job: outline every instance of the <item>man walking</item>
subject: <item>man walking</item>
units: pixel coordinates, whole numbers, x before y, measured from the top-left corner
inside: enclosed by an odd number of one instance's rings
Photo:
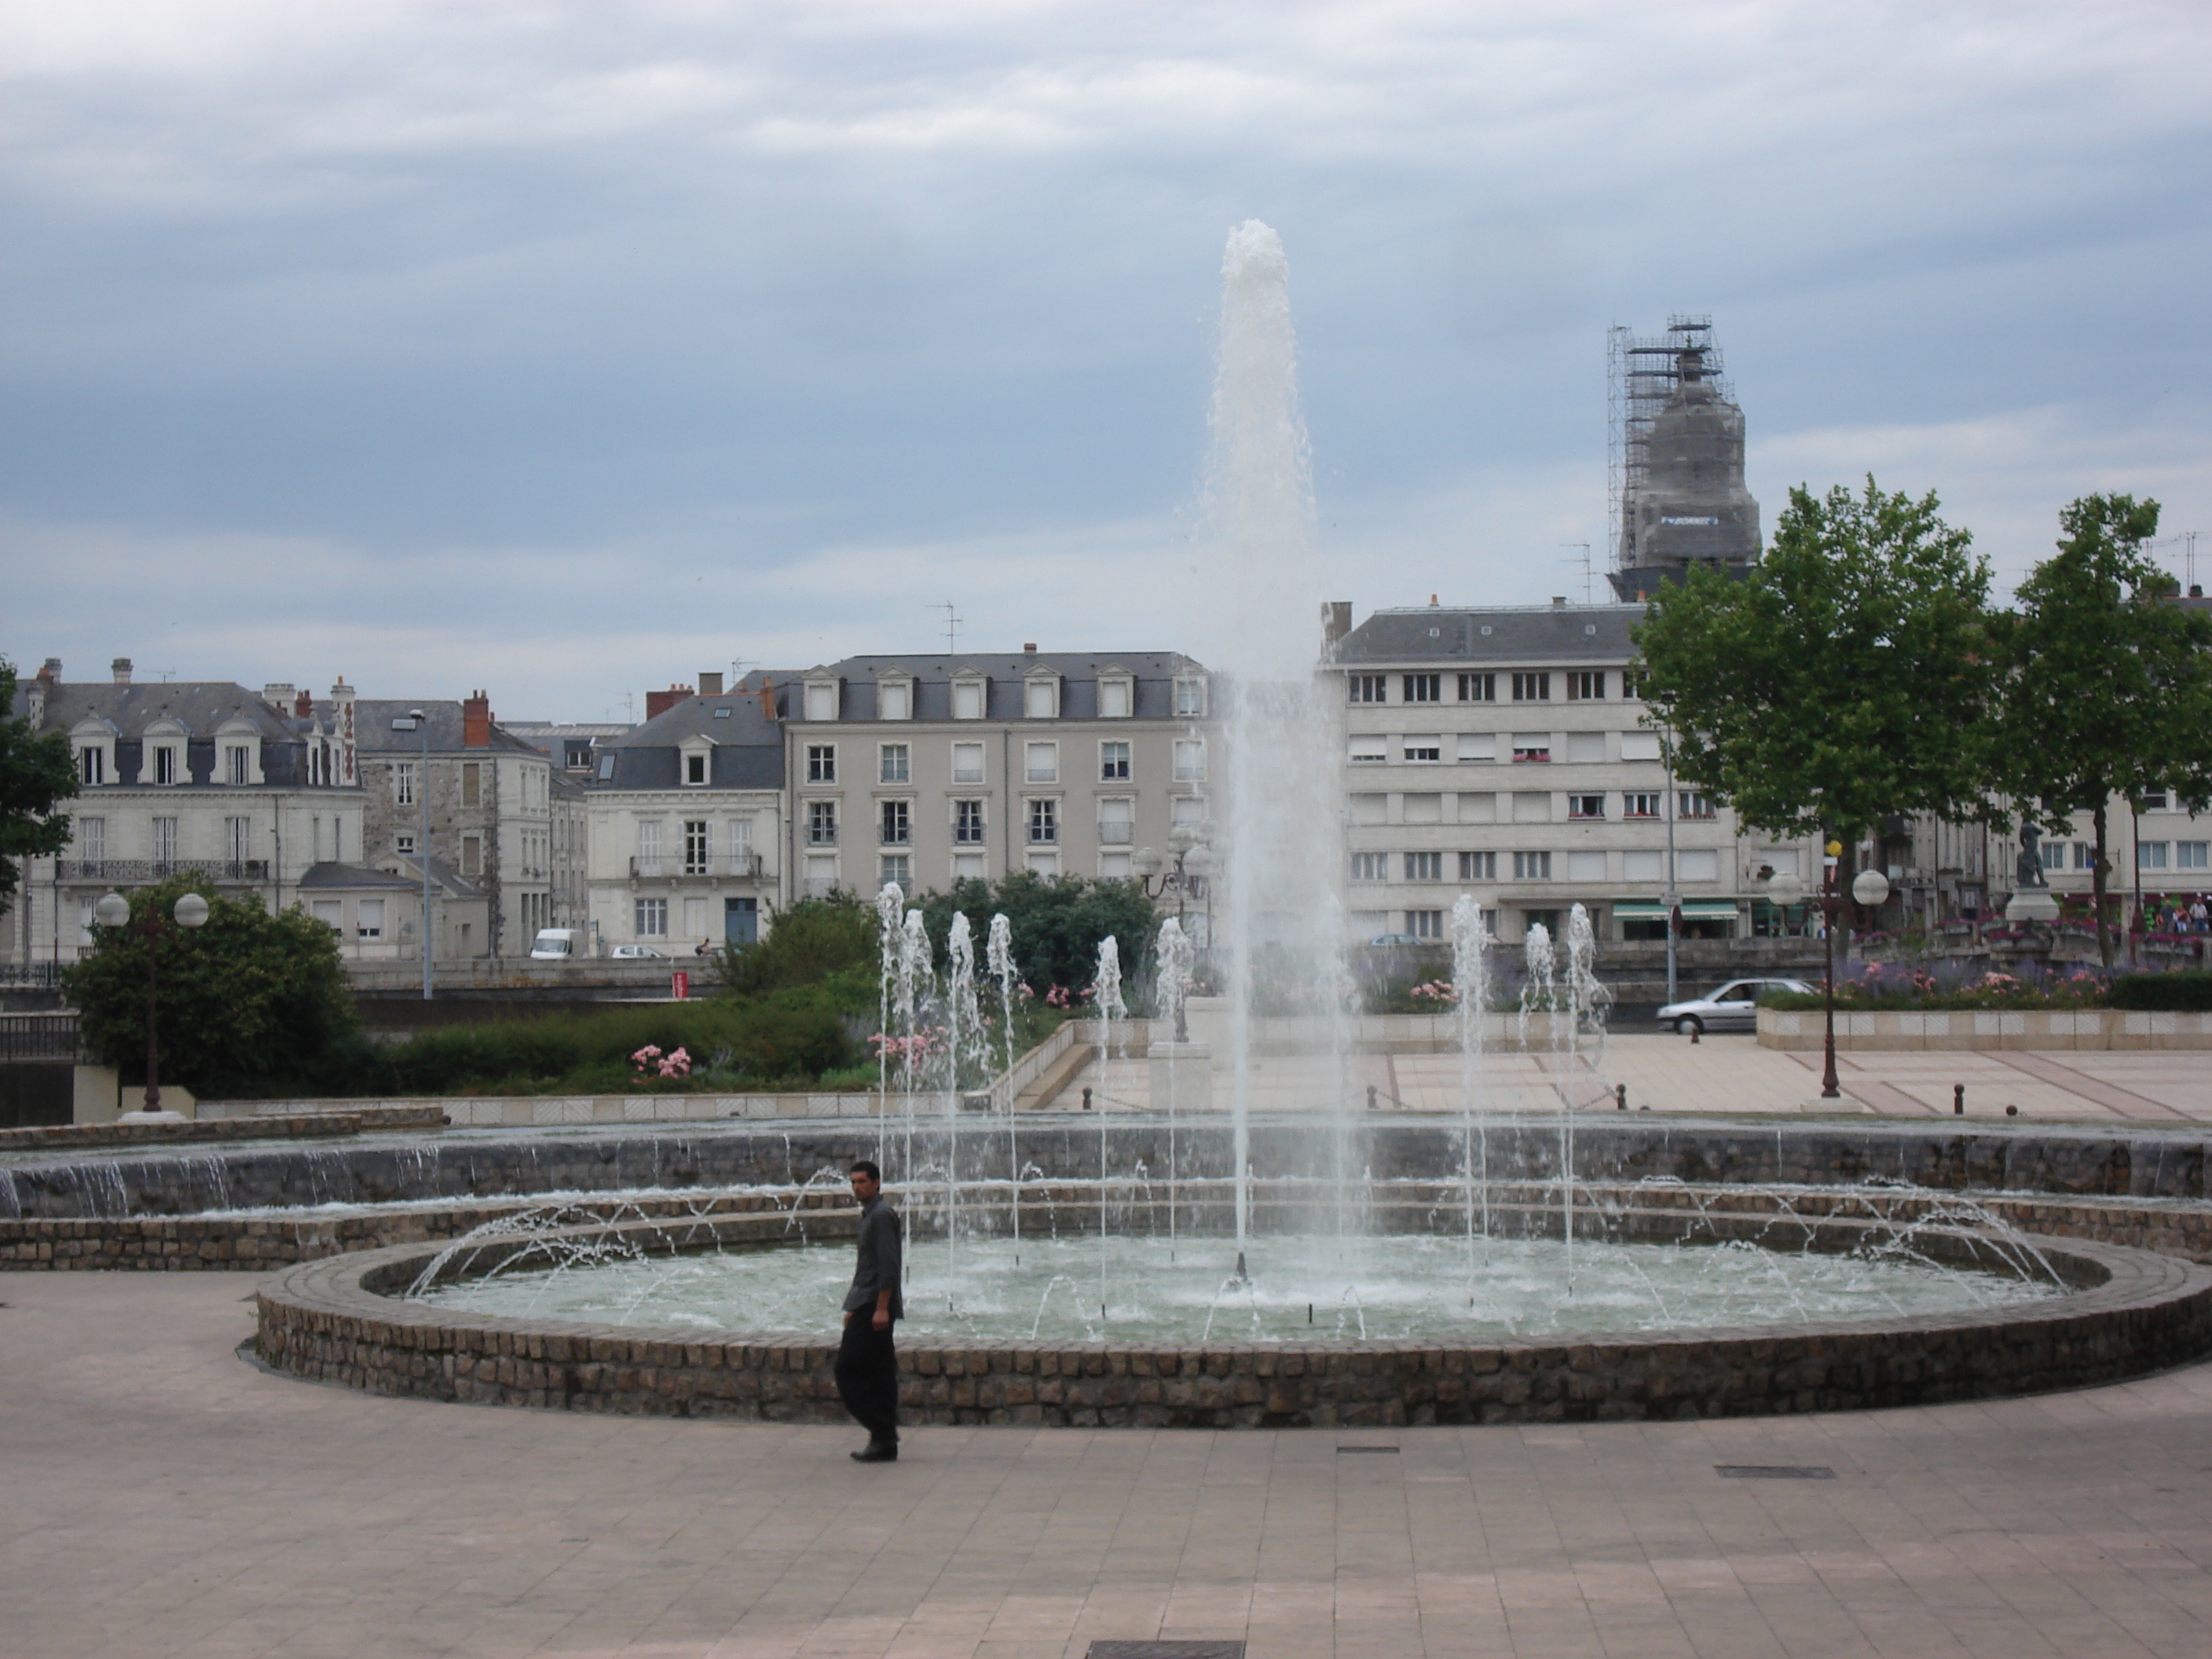
[[[897,1371],[893,1335],[893,1322],[902,1316],[901,1237],[898,1214],[882,1199],[880,1170],[874,1163],[861,1159],[850,1167],[850,1187],[862,1208],[854,1276],[843,1304],[843,1330],[833,1374],[843,1404],[871,1436],[867,1448],[849,1454],[856,1462],[887,1462],[897,1460]]]

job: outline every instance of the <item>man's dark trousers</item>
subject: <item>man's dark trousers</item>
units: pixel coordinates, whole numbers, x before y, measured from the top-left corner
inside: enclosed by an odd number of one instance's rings
[[[878,1329],[874,1327],[872,1309],[854,1310],[844,1324],[833,1375],[841,1397],[850,1414],[868,1431],[872,1444],[896,1445],[897,1442],[898,1377],[892,1325]]]

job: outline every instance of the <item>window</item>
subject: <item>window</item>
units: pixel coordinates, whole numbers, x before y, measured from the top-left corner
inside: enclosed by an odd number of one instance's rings
[[[1351,738],[1348,744],[1348,763],[1356,765],[1382,764],[1387,763],[1387,740],[1380,735],[1369,736],[1357,736]]]
[[[1655,849],[1636,849],[1623,854],[1623,878],[1627,881],[1647,882],[1662,882],[1665,876],[1663,852]]]
[[[1128,718],[1133,711],[1132,682],[1125,678],[1103,678],[1097,683],[1097,711],[1100,718],[1113,719]]]
[[[224,745],[226,782],[234,786],[243,786],[252,783],[252,750],[248,744],[236,744]]]
[[[1605,816],[1605,797],[1602,793],[1594,794],[1571,794],[1568,798],[1568,816],[1570,819],[1602,819]]]
[[[904,681],[888,681],[879,683],[878,690],[878,717],[884,720],[904,720],[912,718],[911,684]]]
[[[178,819],[174,817],[156,817],[152,819],[152,854],[157,866],[166,866],[174,862],[178,857]],[[157,869],[155,874],[167,874],[167,870],[164,867]]]
[[[564,763],[567,769],[573,771],[587,771],[591,769],[592,756],[592,743],[586,740],[569,740],[564,744]],[[718,714],[724,711],[717,710]]]
[[[635,899],[634,912],[635,936],[644,939],[660,939],[668,936],[668,901],[663,897]]]
[[[1201,798],[1185,796],[1174,799],[1170,805],[1170,823],[1196,830],[1205,820],[1205,802]]]
[[[1601,732],[1571,732],[1566,735],[1566,760],[1572,763],[1602,763],[1607,759],[1605,734]]]
[[[811,721],[830,721],[838,719],[840,684],[834,681],[808,682],[804,688],[805,718]]]
[[[882,744],[879,747],[879,782],[892,784],[903,784],[910,781],[910,747],[905,743]]]
[[[1497,751],[1495,733],[1461,733],[1456,738],[1456,758],[1461,763],[1495,762]]]
[[[1624,670],[1621,678],[1621,697],[1625,700],[1639,700],[1643,698],[1645,676],[1636,671]]]
[[[903,890],[911,890],[911,862],[909,855],[902,854],[885,854],[879,858],[878,885],[896,884]]]
[[[1439,881],[1443,880],[1443,856],[1441,852],[1407,852],[1403,856],[1404,877],[1407,882],[1423,882]]]
[[[953,860],[953,876],[956,880],[982,880],[988,878],[987,858],[981,854],[957,854]]]
[[[311,902],[310,910],[314,919],[336,933],[343,933],[341,902],[337,900],[315,900]]]
[[[1355,881],[1383,881],[1388,879],[1389,854],[1382,852],[1358,852],[1352,854],[1352,878]]]
[[[1206,753],[1203,740],[1182,739],[1176,741],[1174,748],[1174,777],[1176,781],[1201,781],[1206,777]]]
[[[1376,674],[1356,674],[1349,677],[1350,702],[1354,704],[1381,703],[1387,702],[1387,676]]]
[[[225,818],[225,855],[227,861],[234,866],[242,866],[251,857],[251,821],[245,817],[232,817]]]
[[[1057,802],[1051,799],[1032,799],[1028,804],[1028,841],[1033,844],[1056,843],[1058,837]]]
[[[1677,872],[1679,878],[1687,881],[1711,881],[1719,879],[1719,853],[1712,849],[1688,849],[1677,854]]]
[[[598,780],[602,782],[611,781],[615,776],[617,757],[614,753],[608,753],[600,757],[598,769]]]
[[[2079,871],[2094,871],[2095,865],[2095,850],[2093,843],[2075,842],[2074,846],[2074,868]]]
[[[1057,744],[1051,742],[1033,742],[1025,744],[1025,780],[1030,783],[1057,781]]]
[[[688,787],[706,786],[709,778],[709,755],[705,752],[690,752],[684,755],[684,784]]]
[[[807,818],[808,842],[812,845],[835,845],[837,841],[837,808],[836,801],[817,800],[807,803]]]
[[[640,821],[636,826],[637,847],[637,875],[656,877],[661,874],[662,824],[658,821]]]
[[[1623,799],[1623,817],[1627,818],[1656,818],[1661,817],[1661,796],[1657,792],[1625,793]]]
[[[1127,880],[1133,877],[1133,857],[1128,852],[1102,852],[1099,856],[1098,873],[1100,879]]]
[[[1516,791],[1511,797],[1512,821],[1518,823],[1550,823],[1553,817],[1553,797],[1548,792],[1531,791]]]
[[[1606,694],[1606,674],[1604,671],[1573,671],[1565,675],[1568,700],[1604,700]]]
[[[2164,789],[2145,791],[2140,802],[2140,809],[2145,811],[2164,810],[2167,805],[2167,795]]]
[[[1423,702],[1434,703],[1441,701],[1441,675],[1434,673],[1403,675],[1401,686],[1404,702],[1410,703]]]
[[[1457,676],[1459,701],[1463,702],[1493,702],[1497,700],[1495,673],[1463,673]]]
[[[908,845],[911,841],[909,803],[903,800],[889,800],[879,803],[880,843],[889,846]]]
[[[708,871],[711,851],[710,829],[708,820],[689,820],[683,823],[684,872],[689,875],[704,874]]]
[[[1457,819],[1460,823],[1490,823],[1497,821],[1498,798],[1495,792],[1460,792],[1457,802]]]
[[[2067,862],[2068,847],[2065,842],[2045,842],[2040,844],[2039,857],[2044,869],[2064,869]]]
[[[395,850],[398,854],[411,856],[416,853],[416,836],[410,833],[396,836],[394,839]]]
[[[464,807],[481,805],[481,765],[477,763],[464,763],[461,767],[460,803]]]
[[[1678,817],[1686,819],[1711,819],[1716,816],[1715,807],[1708,797],[1699,791],[1678,791]]]
[[[956,844],[981,845],[985,839],[985,801],[979,799],[961,799],[954,802],[955,813],[953,838]]]
[[[1174,690],[1174,714],[1180,718],[1203,718],[1207,712],[1206,682],[1203,678],[1188,678],[1176,680]]]
[[[1516,852],[1513,854],[1513,878],[1516,880],[1550,880],[1552,856],[1548,851],[1540,852]]]
[[[985,781],[984,763],[984,745],[980,743],[963,742],[952,744],[952,779],[955,783],[981,783]]]
[[[154,749],[154,782],[160,786],[173,786],[178,781],[177,769],[177,750],[172,745],[163,744]]]
[[[1418,939],[1425,940],[1436,940],[1443,938],[1443,912],[1438,908],[1405,911],[1405,931]]]
[[[1121,741],[1103,742],[1100,746],[1100,776],[1103,781],[1127,781],[1130,776],[1130,744]]]
[[[1495,880],[1497,872],[1497,854],[1492,851],[1465,851],[1458,854],[1458,877],[1462,881]]]
[[[811,783],[834,783],[836,780],[836,747],[831,744],[808,744],[806,750],[807,781]]]
[[[2208,867],[2208,850],[2212,848],[2212,844],[2205,842],[2180,842],[2176,843],[2176,867],[2185,869],[2204,869]]]
[[[1607,878],[1607,854],[1601,851],[1573,851],[1567,854],[1566,878],[1571,881],[1585,883],[1603,882]]]
[[[966,720],[981,719],[984,712],[984,683],[979,679],[954,681],[952,688],[952,714],[955,719]]]
[[[376,939],[383,936],[385,927],[385,901],[380,898],[362,898],[356,902],[356,933],[362,939]]]
[[[1024,686],[1024,715],[1030,719],[1053,719],[1058,714],[1058,684],[1055,678],[1041,677],[1026,680]]]
[[[1027,854],[1025,862],[1029,872],[1041,878],[1048,879],[1056,878],[1060,872],[1060,862],[1058,852],[1050,850],[1038,851],[1033,850]]]
[[[461,872],[464,876],[473,877],[482,873],[482,837],[474,836],[463,836],[461,842]]]
[[[2139,842],[2137,846],[2137,866],[2139,869],[2152,870],[2162,870],[2168,867],[2169,846],[2165,841]]]
[[[1620,735],[1620,757],[1623,762],[1656,761],[1662,758],[1659,735],[1656,732],[1626,732]]]
[[[1442,756],[1442,738],[1437,736],[1409,736],[1404,739],[1403,757],[1407,763],[1437,763]]]
[[[1550,701],[1550,675],[1547,672],[1516,672],[1511,677],[1512,699],[1516,702]]]
[[[1515,733],[1512,738],[1512,760],[1516,763],[1548,763],[1551,759],[1551,737],[1549,733]]]
[[[104,862],[106,857],[106,822],[103,817],[88,817],[76,820],[74,826],[74,837],[82,861],[95,866]]]

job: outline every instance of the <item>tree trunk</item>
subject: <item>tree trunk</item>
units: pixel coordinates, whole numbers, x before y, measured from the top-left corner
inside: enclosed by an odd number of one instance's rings
[[[2107,970],[2112,966],[2112,951],[2106,921],[2107,866],[2106,848],[2108,823],[2106,799],[2100,797],[2092,814],[2095,842],[2093,872],[2093,898],[2100,963]]]

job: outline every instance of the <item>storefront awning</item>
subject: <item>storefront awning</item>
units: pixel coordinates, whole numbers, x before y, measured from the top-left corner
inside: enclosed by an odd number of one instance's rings
[[[1737,905],[1730,901],[1686,900],[1680,906],[1684,920],[1729,919],[1738,915]],[[1658,902],[1614,902],[1610,907],[1613,915],[1620,920],[1664,920],[1668,915],[1668,907]]]

